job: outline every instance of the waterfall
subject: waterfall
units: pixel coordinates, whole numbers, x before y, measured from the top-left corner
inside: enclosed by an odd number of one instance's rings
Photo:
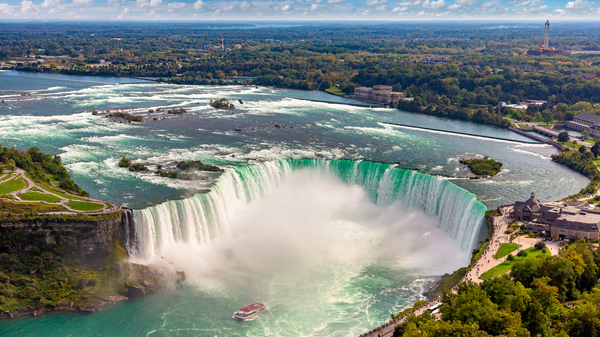
[[[202,245],[207,244],[221,235],[230,233],[229,220],[236,211],[250,202],[264,197],[269,191],[281,185],[293,170],[307,168],[317,169],[329,171],[346,183],[359,185],[363,187],[373,202],[380,206],[388,206],[400,200],[411,209],[416,209],[438,219],[441,227],[464,251],[470,250],[475,242],[486,208],[473,194],[443,179],[413,171],[395,168],[393,165],[366,161],[295,159],[249,165],[227,170],[208,193],[200,193],[186,199],[169,201],[134,212],[135,233],[127,235],[135,240],[136,244],[129,244],[127,248],[130,255],[150,259],[164,252],[170,245],[179,242]]]

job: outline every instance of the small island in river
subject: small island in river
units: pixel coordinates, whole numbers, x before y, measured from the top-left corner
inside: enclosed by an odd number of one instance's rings
[[[479,178],[493,176],[500,172],[503,164],[499,162],[486,156],[483,158],[460,158],[459,162],[468,166],[471,172],[476,176],[472,178]]]

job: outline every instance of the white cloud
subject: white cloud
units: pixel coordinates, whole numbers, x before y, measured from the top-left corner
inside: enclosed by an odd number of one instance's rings
[[[347,0],[328,0],[327,3],[331,4],[340,3],[345,1]]]
[[[316,4],[312,4],[310,9],[311,11],[315,11],[318,7],[318,5]]]
[[[21,4],[21,8],[20,13],[25,14],[32,14],[38,12],[37,6],[34,5],[32,1],[23,0]]]
[[[406,7],[396,7],[391,11],[394,12],[405,12],[409,9]]]
[[[417,6],[421,5],[422,1],[422,0],[405,0],[399,3],[396,3],[397,5],[402,6],[408,7],[413,6]]]
[[[0,12],[7,15],[12,15],[16,13],[14,9],[9,5],[5,3],[0,3]]]
[[[366,5],[372,6],[375,5],[379,5],[386,4],[389,2],[386,0],[367,0],[366,3]]]
[[[73,0],[73,3],[76,4],[87,5],[92,3],[94,1],[92,0]]]
[[[287,4],[283,6],[281,10],[284,12],[288,11],[290,10],[290,6],[291,5]]]
[[[478,0],[456,0],[455,3],[455,4],[463,6],[469,6],[477,4]]]
[[[177,9],[185,7],[187,5],[183,2],[172,2],[167,4],[168,8]]]
[[[202,1],[203,0],[199,0],[194,3],[193,7],[195,10],[199,10],[199,9],[203,8],[204,4]]]
[[[162,5],[162,0],[136,0],[136,6],[142,8],[146,8],[150,7],[153,8],[159,6],[161,3]]]
[[[117,16],[117,19],[123,19],[127,17],[127,16],[130,12],[129,8],[125,8],[122,13]]]
[[[376,7],[376,10],[379,11],[384,11],[388,8],[387,7],[386,5],[383,5]]]
[[[516,1],[508,2],[508,4],[509,4],[516,7],[529,6],[534,6],[543,3],[543,0],[514,0]]]
[[[233,10],[233,7],[235,6],[231,5],[227,5],[223,7],[223,11],[229,11]]]
[[[369,10],[364,10],[366,11],[362,12],[363,15],[369,15]]]
[[[571,1],[566,4],[565,8],[570,9],[578,10],[582,10],[587,9],[593,6],[594,3],[583,0],[574,0],[576,1]]]
[[[239,4],[241,5],[239,5],[240,9],[248,9],[250,6],[250,4],[246,1],[243,2]]]
[[[45,0],[41,5],[41,7],[45,8],[49,7],[53,7],[59,4],[60,2],[60,0]]]
[[[448,7],[447,3],[443,0],[434,1],[426,0],[420,5],[424,8],[437,10],[440,9],[444,9]]]
[[[218,9],[214,11],[213,14],[214,15],[218,15],[221,11],[222,10]]]
[[[499,5],[499,4],[498,0],[493,0],[486,2],[481,5],[481,7],[485,7],[485,8],[489,7],[493,7],[494,6]]]
[[[456,4],[454,4],[450,6],[449,7],[450,10],[453,10],[458,9],[462,7],[461,5],[454,3]]]

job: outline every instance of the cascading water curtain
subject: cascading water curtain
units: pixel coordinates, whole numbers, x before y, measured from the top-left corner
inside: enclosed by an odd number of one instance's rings
[[[264,197],[269,191],[281,185],[293,170],[308,168],[327,170],[348,184],[356,184],[362,186],[377,205],[388,206],[399,200],[410,208],[420,210],[430,216],[437,218],[442,229],[459,244],[463,251],[469,251],[475,242],[486,208],[472,193],[443,179],[413,171],[394,168],[393,165],[366,161],[294,159],[283,161],[276,161],[244,166],[227,170],[208,193],[198,194],[186,199],[167,202],[141,210],[134,211],[135,219],[135,244],[128,244],[129,254],[150,259],[164,252],[170,245],[179,242],[202,245],[208,243],[220,235],[229,233],[229,219],[239,208],[254,200]]]

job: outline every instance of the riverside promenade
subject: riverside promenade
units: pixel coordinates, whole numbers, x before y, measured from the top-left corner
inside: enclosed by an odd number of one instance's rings
[[[507,230],[509,222],[508,218],[512,205],[498,207],[500,214],[492,216],[493,232],[488,244],[476,261],[470,268],[458,284],[468,281],[479,283],[484,281],[479,277],[486,271],[503,261],[494,260],[494,256],[502,243],[510,242],[509,235],[503,233]],[[424,313],[425,311],[441,302],[441,297],[437,297],[423,306],[404,315],[394,320],[391,320],[383,325],[368,332],[360,335],[360,337],[391,337],[396,326],[402,324],[410,314],[418,316]],[[529,246],[533,246],[539,239],[529,239],[531,240],[522,239],[528,242],[518,242],[523,245],[522,249],[529,248]],[[559,250],[550,248],[552,253],[557,254]],[[458,285],[451,289],[455,293]]]

